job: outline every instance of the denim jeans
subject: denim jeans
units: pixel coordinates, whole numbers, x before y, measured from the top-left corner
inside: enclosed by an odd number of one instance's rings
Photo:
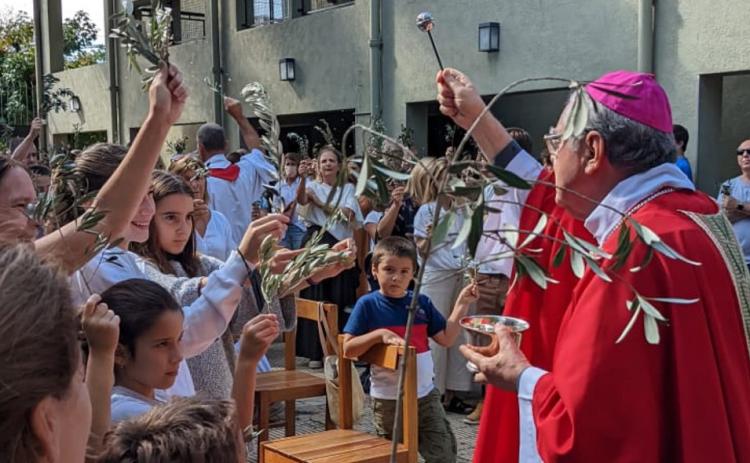
[[[303,243],[303,239],[306,233],[306,231],[297,226],[293,224],[289,224],[285,237],[278,243],[282,246],[288,249],[292,250],[301,248]]]

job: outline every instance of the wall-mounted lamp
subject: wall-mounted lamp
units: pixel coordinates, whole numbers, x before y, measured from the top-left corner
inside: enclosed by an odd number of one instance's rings
[[[279,75],[281,81],[295,81],[295,60],[292,58],[282,58],[279,62]]]
[[[77,96],[73,96],[69,99],[68,104],[68,108],[67,108],[69,112],[77,113],[81,111],[81,104],[80,100]]]
[[[498,52],[500,43],[500,23],[495,22],[479,23],[478,36],[478,48],[480,52]]]

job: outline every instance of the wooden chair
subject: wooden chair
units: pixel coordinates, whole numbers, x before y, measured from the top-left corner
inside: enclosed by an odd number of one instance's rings
[[[258,438],[258,450],[260,455],[261,443],[269,439],[270,413],[271,403],[285,401],[285,437],[293,436],[296,432],[296,416],[295,401],[301,399],[326,396],[326,383],[324,378],[307,372],[296,371],[296,330],[284,334],[285,352],[285,370],[260,373],[256,376],[255,401],[259,408],[258,419],[259,429],[264,430]],[[298,319],[307,319],[318,323],[321,313],[320,302],[296,297],[295,302]],[[338,305],[322,303],[322,311],[325,316],[325,322],[333,334],[338,332]],[[327,400],[326,401],[326,422],[325,429],[333,429],[334,425],[330,419]]]
[[[389,463],[390,457],[391,441],[366,433],[353,430],[352,403],[352,379],[350,374],[340,374],[339,378],[340,398],[339,420],[342,428],[300,436],[290,437],[263,443],[259,455],[259,463],[360,463]],[[378,344],[360,357],[360,360],[389,369],[398,370],[399,356],[406,355],[408,361],[404,392],[403,433],[403,443],[398,445],[397,463],[417,463],[418,434],[416,351],[412,346],[408,348]],[[339,336],[339,359],[340,371],[348,372],[351,367],[351,360],[343,357],[343,336]]]

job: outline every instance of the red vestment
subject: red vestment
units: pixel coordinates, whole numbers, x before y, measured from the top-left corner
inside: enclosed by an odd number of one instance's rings
[[[551,372],[540,379],[533,394],[533,411],[537,429],[537,447],[544,462],[750,462],[750,356],[743,318],[740,312],[740,296],[727,263],[709,235],[681,210],[706,215],[716,214],[719,208],[712,199],[699,192],[676,191],[655,198],[636,211],[632,217],[655,232],[667,244],[684,256],[703,265],[695,266],[655,253],[652,262],[635,274],[627,269],[640,265],[648,247],[639,242],[634,247],[624,268],[616,272],[627,282],[604,283],[588,269],[574,291],[570,307],[566,310],[555,346]],[[630,284],[644,297],[698,298],[699,302],[688,305],[654,302],[655,307],[668,319],[668,324],[659,324],[660,341],[656,346],[646,342],[642,315],[621,343],[615,343],[631,316],[624,303],[633,298]],[[618,229],[602,244],[605,250],[613,252],[617,243]],[[747,285],[746,273],[741,262],[739,279],[740,285]]]
[[[547,291],[543,290],[529,278],[521,278],[510,288],[503,314],[528,320],[531,328],[523,334],[521,349],[533,365],[550,371],[552,367],[552,354],[561,320],[570,300],[573,289],[578,280],[573,274],[567,259],[556,269],[552,263],[559,246],[548,239],[539,237],[527,245],[527,249],[542,248],[541,254],[528,254],[559,284],[549,284]],[[483,411],[480,423],[473,461],[477,463],[502,462],[517,462],[519,450],[519,425],[518,404],[516,394],[487,385]],[[576,236],[594,243],[594,239],[580,221],[576,220],[562,209],[555,206],[555,188],[538,184],[530,193],[521,214],[519,230],[533,230],[540,217],[538,210],[548,211],[549,219],[543,234],[561,239],[563,229]],[[544,169],[538,180],[554,183],[553,173]],[[522,242],[525,236],[522,232],[518,241]]]
[[[726,262],[711,237],[681,210],[707,215],[717,213],[715,201],[700,193],[681,191],[659,196],[636,211],[632,218],[654,231],[663,241],[687,258],[703,263],[698,267],[655,253],[652,262],[637,274],[627,270],[640,264],[647,250],[644,244],[636,243],[625,266],[615,272],[626,280],[605,283],[588,270],[579,284],[569,272],[567,263],[551,273],[561,283],[543,291],[528,279],[520,280],[509,294],[505,313],[529,320],[532,327],[524,335],[521,347],[533,365],[553,372],[540,378],[534,393],[533,409],[537,430],[537,449],[545,462],[631,461],[635,462],[692,461],[750,462],[750,355],[739,302],[741,297]],[[474,457],[476,463],[518,461],[518,408],[516,395],[489,387]],[[659,326],[661,342],[654,346],[645,341],[642,314],[622,343],[614,344],[631,317],[624,302],[633,299],[630,284],[644,297],[698,298],[700,302],[688,305],[653,302],[669,322]],[[559,214],[552,189],[536,186],[526,204],[567,220],[563,226],[577,236],[582,236],[581,230],[568,228],[581,224]],[[531,229],[537,221],[526,207],[521,218],[521,229]],[[547,241],[544,253],[539,258],[540,264],[552,262],[555,249]],[[617,243],[618,230],[613,231],[603,248],[613,253]],[[559,232],[551,220],[546,233],[554,236]]]

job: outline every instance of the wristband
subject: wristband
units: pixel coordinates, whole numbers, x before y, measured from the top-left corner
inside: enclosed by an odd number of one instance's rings
[[[245,267],[247,274],[248,279],[250,279],[254,268],[254,265],[252,269],[251,267],[251,263],[250,265],[240,249],[238,248],[237,247],[237,252],[241,259]]]

